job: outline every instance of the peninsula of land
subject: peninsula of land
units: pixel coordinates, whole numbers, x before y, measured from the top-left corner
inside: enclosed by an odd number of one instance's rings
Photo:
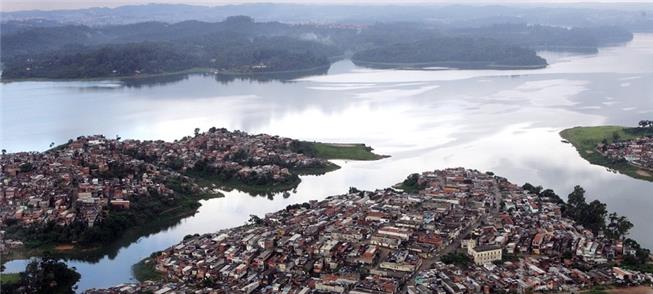
[[[202,134],[197,128],[194,135],[170,142],[110,139],[100,135],[82,136],[44,152],[2,153],[0,185],[0,253],[7,259],[37,255],[44,251],[72,251],[97,247],[104,243],[113,241],[127,231],[154,222],[180,218],[193,214],[199,206],[200,199],[222,196],[220,190],[233,188],[260,193],[269,193],[291,189],[299,185],[301,174],[321,174],[340,168],[328,159],[375,160],[385,157],[373,153],[371,148],[361,144],[332,144],[302,141],[264,134],[252,135],[240,131],[212,128]]]
[[[292,205],[263,217],[252,216],[249,224],[208,234],[187,236],[178,244],[153,255],[138,265],[139,272],[148,274],[144,282],[120,285],[110,289],[90,289],[89,293],[181,292],[190,293],[371,293],[383,294],[406,293],[482,293],[577,292],[598,287],[628,287],[650,283],[652,279],[648,250],[640,247],[635,241],[625,237],[633,226],[626,218],[607,211],[606,205],[596,200],[586,203],[584,189],[577,185],[565,203],[554,191],[529,184],[518,186],[492,173],[460,168],[451,168],[410,175],[400,186],[409,190],[391,188],[373,191],[362,191],[352,188],[346,194],[328,197],[324,200]]]
[[[560,133],[561,137],[565,139],[575,147],[581,156],[592,164],[600,165],[623,174],[639,179],[653,181],[653,121],[644,120],[640,122],[638,127],[607,126],[585,127],[576,127],[564,130]]]

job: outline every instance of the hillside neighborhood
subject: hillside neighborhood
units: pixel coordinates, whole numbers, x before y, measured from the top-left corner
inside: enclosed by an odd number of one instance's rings
[[[197,179],[207,179],[244,185],[272,187],[278,185],[299,182],[297,171],[304,169],[324,168],[330,165],[329,161],[293,151],[296,140],[268,135],[250,135],[244,132],[212,128],[203,134],[196,130],[194,137],[186,137],[174,142],[109,139],[99,135],[80,137],[45,152],[28,152],[1,154],[0,167],[0,254],[22,245],[23,240],[16,240],[4,235],[7,229],[59,227],[72,226],[90,228],[102,223],[107,216],[116,211],[127,211],[150,200],[174,202],[180,195],[219,194],[215,185],[199,185]]]
[[[597,234],[564,216],[559,201],[528,190],[493,174],[458,167],[412,175],[401,187],[372,191],[360,191],[353,188],[346,194],[329,197],[325,200],[293,205],[261,218],[253,216],[248,225],[204,235],[187,236],[182,242],[151,256],[146,262],[162,276],[162,280],[120,285],[109,289],[91,289],[89,293],[175,293],[184,292],[207,293],[388,293],[487,293],[506,292],[525,293],[534,291],[573,292],[602,285],[627,286],[651,283],[652,275],[621,267],[622,260],[638,253],[634,245],[620,237],[609,237],[601,232]]]

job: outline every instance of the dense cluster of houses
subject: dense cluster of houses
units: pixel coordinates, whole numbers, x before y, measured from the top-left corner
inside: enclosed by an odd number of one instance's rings
[[[601,235],[597,236],[562,215],[560,206],[550,199],[545,199],[529,193],[504,179],[497,177],[502,203],[498,214],[491,214],[482,225],[463,238],[460,246],[468,253],[471,262],[467,264],[445,264],[437,261],[432,268],[418,273],[414,285],[408,289],[413,293],[472,293],[513,292],[522,293],[530,291],[557,292],[573,292],[599,285],[609,285],[626,286],[651,282],[651,275],[627,270],[615,266],[616,262],[622,259],[624,255],[635,253],[620,240],[611,240]]]
[[[9,225],[35,225],[53,223],[64,226],[80,221],[91,227],[99,222],[109,209],[129,209],[135,198],[146,194],[167,197],[175,195],[181,182],[185,187],[185,191],[200,192],[207,189],[198,187],[188,175],[195,171],[208,176],[216,176],[222,179],[239,181],[244,183],[267,184],[283,183],[297,177],[289,170],[326,166],[328,161],[293,152],[290,146],[296,140],[266,135],[250,135],[243,132],[212,128],[207,132],[173,142],[108,139],[102,136],[81,137],[45,152],[28,152],[5,154],[0,158],[1,171],[0,178],[0,230]],[[3,248],[13,247],[17,241],[3,239]]]
[[[152,259],[155,269],[164,276],[164,282],[148,283],[147,288],[164,293],[177,291],[173,287],[184,287],[184,291],[199,289],[213,293],[429,293],[469,293],[511,291],[560,291],[584,288],[599,284],[640,283],[650,280],[650,276],[612,266],[612,262],[629,252],[620,241],[604,239],[562,217],[558,204],[528,193],[504,179],[491,174],[459,168],[422,173],[417,182],[425,188],[413,194],[390,188],[371,192],[352,189],[348,194],[330,197],[325,200],[290,206],[283,210],[268,214],[262,219],[253,219],[251,224],[210,234],[188,237],[180,243],[159,253]],[[455,251],[469,254],[469,264],[445,264],[439,261],[442,256]],[[138,292],[144,284],[129,284],[103,290],[90,290],[96,293]]]
[[[604,155],[612,159],[622,160],[621,159],[628,161],[631,164],[644,169],[653,170],[653,136],[650,137],[643,137],[631,140],[619,141],[607,144],[602,143],[597,145],[597,150]]]

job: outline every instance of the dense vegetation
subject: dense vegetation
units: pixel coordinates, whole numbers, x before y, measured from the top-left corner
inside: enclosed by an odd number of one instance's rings
[[[448,264],[454,264],[454,265],[466,267],[472,264],[472,261],[468,255],[463,253],[452,252],[442,256],[440,259],[443,263]]]
[[[598,46],[602,46],[630,41],[633,37],[632,33],[618,27],[567,28],[537,25],[513,24],[496,24],[484,27],[459,29],[455,31],[463,36],[491,38],[507,44],[529,48],[538,49],[572,51],[596,51]]]
[[[151,23],[95,28],[79,26],[41,27],[2,36],[3,79],[42,78],[58,79],[67,78],[89,78],[149,75],[196,70],[226,73],[256,73],[297,71],[328,67],[330,57],[342,54],[340,50],[330,46],[294,37],[276,35],[275,24],[266,25],[255,23],[247,17],[233,17],[223,22],[213,24],[194,22],[188,22],[171,25],[160,23]],[[280,24],[289,34],[290,26]]]
[[[356,53],[352,58],[355,63],[375,67],[404,65],[413,66],[443,66],[463,68],[496,68],[529,67],[535,68],[547,66],[546,60],[540,57],[532,50],[510,45],[492,39],[478,38],[445,37],[443,38],[433,38],[412,43],[395,44],[363,51]]]
[[[49,257],[44,255],[44,257],[31,261],[27,266],[25,271],[17,275],[12,275],[12,279],[11,283],[2,283],[2,293],[25,293],[60,294],[75,293],[76,288],[75,285],[79,280],[81,276],[73,269],[68,268],[66,264]]]
[[[616,160],[605,157],[596,151],[597,144],[602,143],[609,143],[620,140],[630,140],[644,136],[653,136],[653,128],[647,127],[638,127],[630,128],[618,126],[598,126],[596,127],[577,127],[563,130],[560,134],[562,138],[569,141],[576,149],[581,156],[592,164],[601,165],[632,177],[649,181],[653,181],[653,175],[634,166],[623,160]],[[644,120],[643,124],[648,124]]]
[[[248,73],[305,70],[329,66],[329,59],[325,56],[311,52],[313,44],[305,41],[277,37],[279,38],[260,38],[238,42],[232,42],[218,46],[199,47],[168,43],[133,43],[60,51],[56,51],[29,56],[22,55],[5,58],[4,79],[28,78],[48,78],[52,79],[77,78],[118,77],[140,75],[151,75],[192,70],[199,68],[221,72]]]
[[[164,277],[160,272],[156,271],[155,266],[155,262],[154,258],[157,254],[156,252],[151,254],[151,256],[140,261],[132,266],[132,271],[135,278],[139,281],[148,281],[146,280],[154,281],[160,280]]]
[[[419,182],[420,175],[417,173],[413,173],[408,176],[399,186],[399,188],[403,189],[405,191],[410,193],[414,193],[424,189],[427,185],[421,184]]]
[[[595,50],[598,46],[631,40],[633,34],[616,27],[570,28],[538,25],[500,24],[459,27],[440,23],[424,22],[392,22],[363,26],[294,25],[275,22],[254,22],[252,18],[244,16],[231,16],[220,22],[184,21],[172,24],[160,22],[144,22],[119,25],[91,26],[28,21],[22,22],[13,21],[1,27],[0,53],[3,69],[2,79],[46,78],[53,79],[95,78],[157,75],[178,72],[219,72],[224,80],[233,79],[232,74],[248,74],[301,72],[314,73],[316,69],[326,69],[332,60],[352,53],[359,64],[371,66],[393,66],[409,64],[416,66],[440,66],[486,68],[541,67],[546,66],[546,61],[536,55],[533,49],[582,50]]]

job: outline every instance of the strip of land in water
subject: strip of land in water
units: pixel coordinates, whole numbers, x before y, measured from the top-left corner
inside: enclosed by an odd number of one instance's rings
[[[621,161],[613,160],[603,155],[597,151],[597,146],[606,142],[611,143],[617,141],[631,140],[646,136],[653,136],[653,128],[635,128],[619,126],[596,126],[594,127],[576,127],[564,130],[560,133],[561,137],[573,145],[581,156],[592,164],[604,166],[610,169],[637,179],[653,181],[653,173],[649,170],[639,167],[622,160]]]

